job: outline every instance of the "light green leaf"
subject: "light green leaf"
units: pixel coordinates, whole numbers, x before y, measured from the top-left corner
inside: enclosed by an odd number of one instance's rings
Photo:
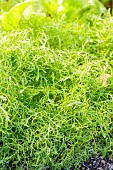
[[[16,4],[15,6],[11,8],[9,12],[5,13],[2,18],[2,25],[3,29],[8,30],[14,29],[13,28],[18,26],[18,23],[23,13],[28,7],[33,5],[33,0],[29,0],[21,3]]]
[[[53,17],[57,17],[58,8],[59,8],[58,0],[41,0],[41,3],[43,7],[47,14],[49,14]]]
[[[81,1],[75,0],[65,0],[67,1],[63,1],[64,11],[63,11],[65,15],[65,19],[70,22],[72,22],[74,19],[79,18],[77,19],[84,18],[85,20],[85,16],[87,20],[87,15],[92,17],[93,15],[97,16],[101,16],[101,15],[105,10],[104,6],[97,0],[91,0],[93,1],[87,0],[79,0]]]

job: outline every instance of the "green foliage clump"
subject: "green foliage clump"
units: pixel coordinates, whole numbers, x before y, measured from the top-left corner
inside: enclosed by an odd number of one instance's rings
[[[90,153],[102,153],[102,155],[111,154],[113,147],[113,140],[112,136],[113,130],[113,89],[113,61],[113,54],[112,50],[113,38],[112,39],[113,31],[113,25],[112,18],[104,19],[99,19],[93,22],[91,26],[87,24],[82,24],[76,21],[70,24],[66,24],[65,21],[56,21],[35,16],[30,18],[27,24],[22,24],[20,28],[9,32],[1,31],[0,34],[0,80],[0,103],[0,137],[0,168],[4,170],[10,167],[10,169],[41,169],[47,166],[57,170],[63,168],[69,169],[73,165],[76,170],[79,166],[80,162],[87,158]]]

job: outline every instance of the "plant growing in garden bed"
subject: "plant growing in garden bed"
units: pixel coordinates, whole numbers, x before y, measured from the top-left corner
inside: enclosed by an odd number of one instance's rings
[[[0,114],[0,158],[0,168],[4,170],[9,168],[12,169],[42,169],[49,166],[52,169],[59,169],[63,168],[68,169],[73,166],[77,169],[79,169],[80,165],[92,152],[96,154],[101,153],[103,157],[108,154],[112,157],[113,141],[112,135],[113,131],[113,113],[112,104],[113,106],[113,61],[112,63],[113,55],[112,49],[113,39],[112,37],[113,33],[112,29],[113,25],[112,17],[103,19],[96,17],[92,22],[92,26],[87,22],[83,22],[77,19],[71,23],[67,24],[65,20],[56,20],[35,15],[31,15],[28,21],[20,19],[17,28],[8,31],[0,29],[0,86]]]

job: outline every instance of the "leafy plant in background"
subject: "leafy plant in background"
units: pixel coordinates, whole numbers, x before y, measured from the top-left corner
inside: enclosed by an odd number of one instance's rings
[[[2,0],[0,2],[0,11],[3,12],[3,11],[6,12],[12,7],[16,4],[15,3],[13,0],[6,1]]]
[[[1,13],[2,11],[6,12],[10,10],[13,6],[17,4],[17,3],[24,2],[24,0],[1,0],[0,3],[0,9]]]
[[[58,17],[65,19],[66,21],[70,21],[70,22],[77,18],[81,18],[82,17],[87,13],[88,17],[90,13],[92,16],[93,14],[97,16],[101,16],[101,15],[105,10],[105,9],[102,3],[99,2],[101,1],[95,0],[90,1],[86,0],[70,0],[72,1],[68,0],[64,0],[60,1],[56,0],[40,0],[43,8],[45,9],[45,12],[49,13],[52,17],[56,17],[60,18]]]
[[[29,17],[33,11],[37,16],[38,12],[37,14],[38,9],[38,5],[39,5],[40,11],[40,13],[45,13],[45,15],[55,19],[62,19],[66,21],[67,22],[71,22],[76,19],[82,19],[83,22],[87,20],[87,21],[91,21],[96,17],[98,17],[106,10],[103,4],[98,0],[75,0],[41,0],[35,1],[35,5],[37,2],[37,10],[34,4],[34,0],[30,0],[23,2],[19,3],[14,6],[6,13],[3,12],[1,18],[1,22],[2,28],[9,30],[14,28],[18,26],[19,21],[26,9],[28,9],[27,14]],[[15,1],[13,1],[9,0],[7,6],[9,5],[9,7],[13,4],[14,4]],[[2,4],[2,10],[5,11],[9,8],[8,7],[4,7]]]
[[[23,13],[28,7],[31,8],[32,8],[32,7],[34,3],[33,2],[35,1],[30,0],[20,3],[17,4],[8,11],[10,12],[4,13],[3,14],[1,18],[1,24],[4,29],[9,30],[13,29],[13,28],[18,26],[19,21]]]
[[[45,0],[47,1],[43,0],[40,0],[43,7],[44,8],[46,13],[51,15],[52,17],[57,18],[58,14],[57,16],[58,13],[58,11],[59,5],[58,0]]]

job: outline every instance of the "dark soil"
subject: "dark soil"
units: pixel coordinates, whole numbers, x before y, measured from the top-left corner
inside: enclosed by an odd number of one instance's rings
[[[96,157],[92,155],[88,160],[81,164],[80,168],[78,169],[81,170],[113,170],[113,157],[111,158],[106,158],[108,157],[102,158],[102,156],[98,156]],[[42,169],[43,170],[53,170],[48,166]],[[76,170],[73,166],[69,169],[68,170]],[[62,168],[61,170],[67,170],[66,168]]]
[[[102,156],[98,156],[98,157],[91,156],[88,161],[85,162],[81,165],[80,170],[113,170],[113,157],[111,158],[106,158],[108,157],[102,158]]]

